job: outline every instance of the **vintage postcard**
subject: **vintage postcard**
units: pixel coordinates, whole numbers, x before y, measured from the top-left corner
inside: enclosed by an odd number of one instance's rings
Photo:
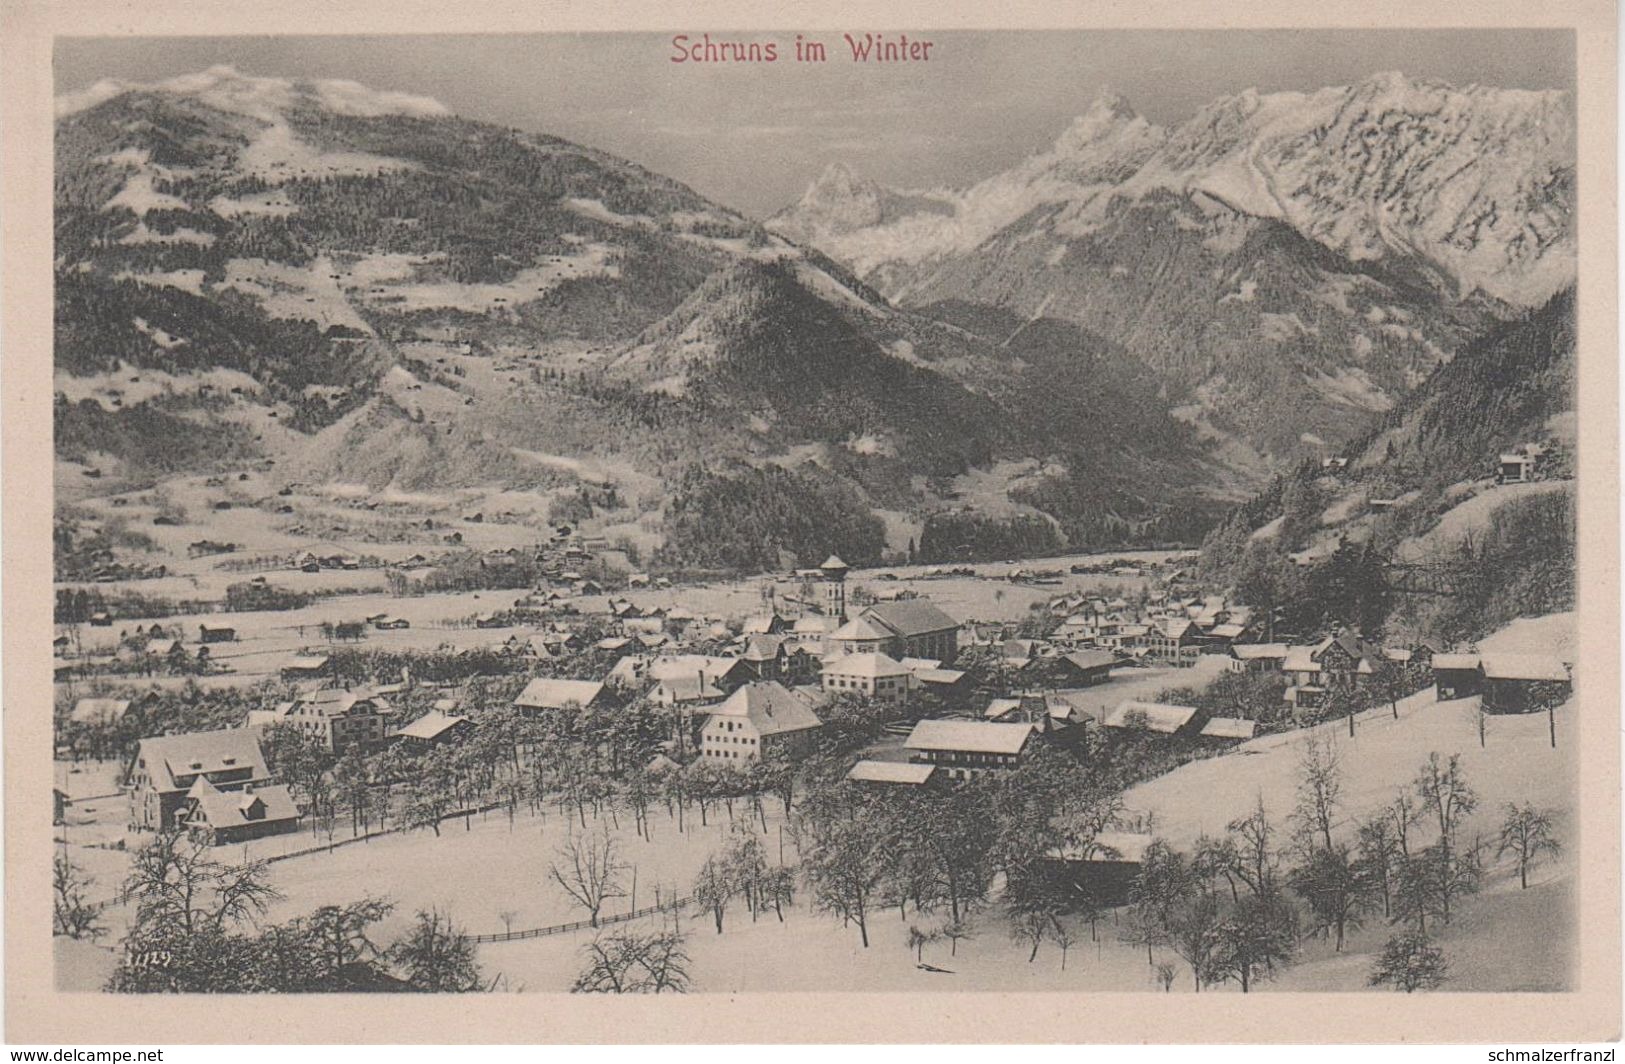
[[[5,428],[7,1036],[10,1041],[1601,1041],[1619,1036],[1614,29],[1606,3],[1376,7],[1151,5],[1140,14],[918,8],[667,12],[372,9],[6,6]]]

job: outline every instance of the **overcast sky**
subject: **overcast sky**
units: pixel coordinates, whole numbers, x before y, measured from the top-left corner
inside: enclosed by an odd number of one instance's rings
[[[759,217],[785,206],[829,162],[842,160],[863,176],[902,186],[965,185],[1000,170],[1045,145],[1105,87],[1118,91],[1154,123],[1175,124],[1215,97],[1245,90],[1307,90],[1350,83],[1387,69],[1463,85],[1573,90],[1575,45],[1569,31],[1085,31],[907,34],[934,42],[928,62],[855,65],[838,32],[807,33],[827,45],[829,61],[819,66],[790,62],[795,34],[712,34],[714,40],[777,42],[779,62],[757,65],[674,63],[670,34],[492,36],[59,39],[54,60],[57,92],[78,91],[105,77],[147,83],[225,63],[250,76],[349,78],[379,88],[432,96],[464,116],[558,135],[613,152],[689,184],[702,194]]]

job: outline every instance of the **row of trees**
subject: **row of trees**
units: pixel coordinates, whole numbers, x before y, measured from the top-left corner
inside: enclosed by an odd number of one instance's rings
[[[136,852],[122,891],[134,904],[134,913],[107,990],[126,993],[340,992],[379,991],[465,992],[483,989],[473,941],[442,912],[420,910],[403,934],[384,946],[373,940],[373,928],[395,908],[389,900],[369,898],[346,904],[324,906],[282,923],[264,923],[264,918],[281,895],[270,885],[265,864],[227,865],[216,858],[214,848],[181,832],[162,833]],[[55,932],[89,940],[107,934],[97,907],[85,901],[86,878],[63,856],[55,861]]]

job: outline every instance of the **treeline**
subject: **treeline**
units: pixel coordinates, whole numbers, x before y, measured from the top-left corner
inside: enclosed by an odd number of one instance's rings
[[[782,568],[786,554],[802,566],[816,565],[833,552],[855,567],[878,563],[885,545],[885,527],[849,484],[819,475],[769,466],[758,469],[738,466],[722,474],[693,469],[682,478],[668,503],[665,518],[665,541],[657,556],[660,565],[745,571],[767,571]]]
[[[1066,545],[1052,521],[1040,515],[1024,514],[999,517],[968,511],[931,513],[925,520],[917,546],[917,560],[926,563],[997,560],[1006,558],[1048,556],[1061,553]]]

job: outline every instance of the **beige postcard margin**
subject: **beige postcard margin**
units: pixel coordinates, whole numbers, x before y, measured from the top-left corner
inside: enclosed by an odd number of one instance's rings
[[[437,4],[426,0],[134,2],[0,0],[3,281],[3,468],[5,868],[5,1040],[13,1044],[374,1043],[1142,1042],[1155,1043],[1569,1042],[1615,1040],[1620,1036],[1620,834],[1616,264],[1616,11],[1606,0],[1487,0],[1175,2],[1171,0],[1061,4],[910,0],[813,4],[735,0],[640,5],[621,0]],[[53,988],[49,909],[51,688],[51,433],[52,38],[69,36],[754,30],[1146,28],[1390,27],[1568,27],[1576,30],[1579,136],[1580,592],[1581,874],[1579,974],[1576,991],[1559,994],[1326,994],[1182,995],[1029,993],[935,994],[702,994],[629,1000],[597,996],[354,997],[165,999],[57,993]]]

